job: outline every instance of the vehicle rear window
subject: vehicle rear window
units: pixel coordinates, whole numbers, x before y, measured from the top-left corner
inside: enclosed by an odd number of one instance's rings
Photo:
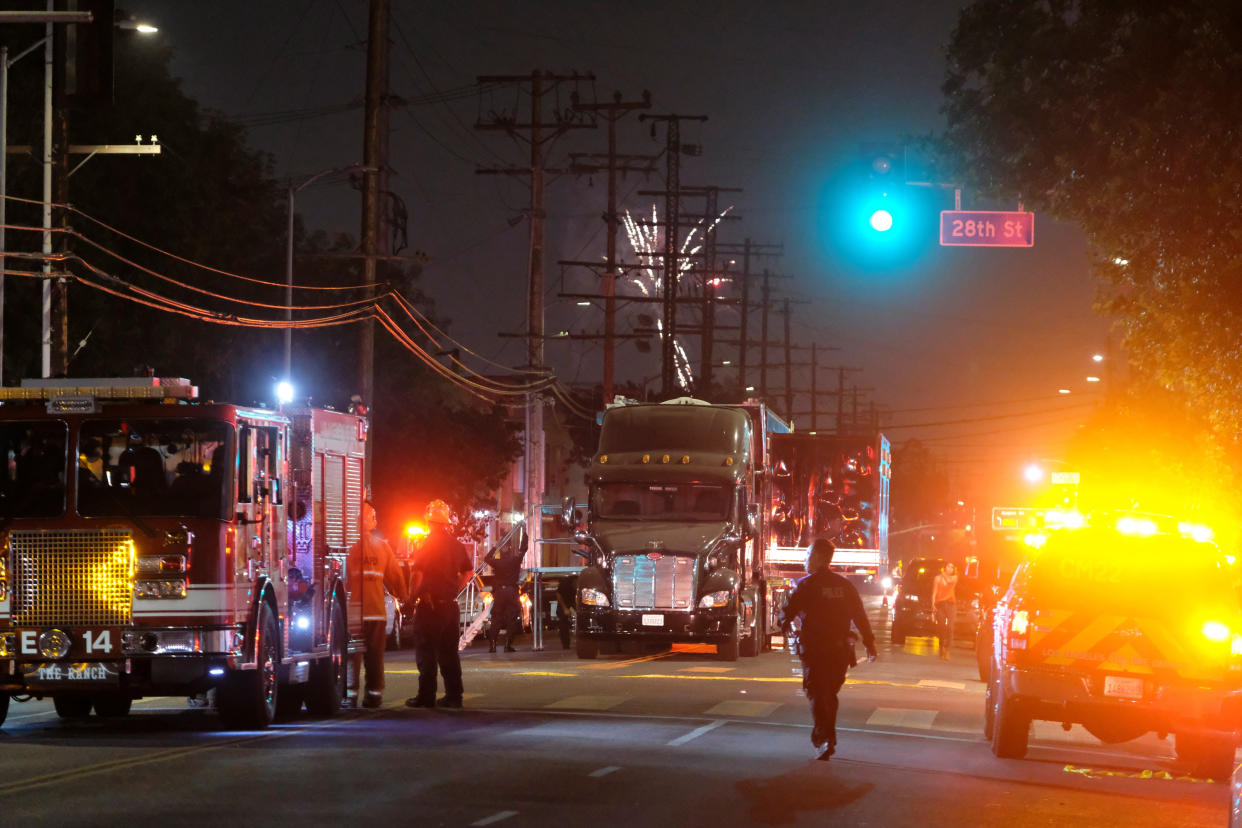
[[[1046,607],[1084,607],[1106,612],[1183,615],[1187,607],[1237,610],[1239,604],[1236,580],[1215,546],[1173,536],[1133,537],[1112,532],[1087,530],[1054,535],[1027,567],[1023,591],[1033,602]]]

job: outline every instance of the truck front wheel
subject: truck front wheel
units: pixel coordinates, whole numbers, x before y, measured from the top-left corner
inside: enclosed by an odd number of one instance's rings
[[[6,693],[0,693],[0,726],[2,726],[7,717],[7,713],[10,705],[10,696]]]
[[[277,644],[278,631],[276,622],[266,604],[260,603],[256,628],[258,635],[255,643],[256,665],[255,670],[235,671],[226,676],[217,696],[219,711],[226,725],[231,728],[261,730],[269,726],[275,718],[277,706],[279,662]]]
[[[738,660],[740,653],[742,622],[740,614],[734,625],[734,628],[729,638],[721,641],[717,645],[717,654],[719,659],[725,661],[734,661]]]

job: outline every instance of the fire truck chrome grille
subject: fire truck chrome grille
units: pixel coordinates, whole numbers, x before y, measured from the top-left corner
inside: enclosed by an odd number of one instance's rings
[[[633,609],[690,610],[693,606],[695,558],[660,553],[656,558],[646,554],[620,556],[615,561],[613,573],[614,581],[614,598],[617,609]]]
[[[113,626],[128,624],[131,620],[134,547],[130,531],[121,529],[75,531],[13,531],[8,535],[12,559],[12,621],[14,625],[58,625]]]

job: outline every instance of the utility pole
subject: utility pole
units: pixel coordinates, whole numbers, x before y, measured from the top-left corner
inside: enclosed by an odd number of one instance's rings
[[[368,290],[376,283],[378,259],[381,255],[381,196],[384,177],[382,173],[387,167],[389,0],[370,0],[369,16],[364,125],[364,162],[362,221],[362,251],[364,259],[364,283]],[[374,323],[370,318],[361,323],[359,331],[358,370],[361,380],[361,397],[369,417],[374,418]],[[363,485],[369,494],[373,453],[371,440],[366,441],[366,479]]]
[[[661,343],[661,364],[662,396],[669,399],[673,396],[676,384],[675,369],[676,305],[678,278],[678,256],[680,205],[680,156],[683,150],[680,137],[680,124],[682,120],[706,121],[708,116],[666,115],[653,116],[643,113],[639,119],[666,122],[665,230],[662,283],[663,307],[663,335]]]
[[[837,393],[837,407],[835,425],[835,430],[836,436],[842,436],[846,433],[844,427],[844,403],[846,391],[845,386],[846,373],[857,371],[861,369],[844,366],[837,366],[838,374]]]
[[[717,252],[723,254],[742,255],[743,261],[741,280],[740,336],[738,344],[738,383],[743,388],[747,387],[748,352],[750,343],[749,336],[749,318],[751,306],[750,297],[750,287],[753,275],[751,271],[751,256],[783,256],[783,244],[758,244],[747,238],[741,245],[733,244],[722,244],[717,247]]]
[[[769,329],[770,283],[771,275],[769,270],[765,268],[763,275],[761,299],[762,312],[761,323],[760,377],[760,399],[767,400],[767,375],[768,359],[767,352],[769,336]]]
[[[641,101],[624,102],[620,92],[615,92],[611,103],[581,103],[574,99],[574,111],[602,113],[608,125],[608,149],[606,154],[607,184],[607,208],[603,218],[607,225],[607,242],[605,272],[603,276],[603,288],[605,307],[602,397],[605,406],[611,403],[614,391],[615,369],[615,333],[617,261],[617,235],[619,227],[619,217],[617,211],[617,173],[633,171],[648,173],[653,171],[654,156],[618,155],[616,144],[616,125],[622,117],[632,111],[651,108],[651,95],[645,90]],[[580,159],[599,159],[599,154],[571,153],[571,169],[575,172],[592,172],[601,168],[595,163],[583,163]]]
[[[571,128],[594,128],[594,122],[560,119],[546,125],[543,118],[544,95],[563,82],[594,81],[593,75],[561,75],[535,70],[528,75],[478,76],[479,84],[528,84],[530,91],[530,121],[521,123],[517,112],[495,115],[493,121],[476,123],[476,128],[484,130],[502,130],[517,138],[525,132],[529,143],[529,167],[523,168],[477,169],[478,174],[527,175],[530,181],[527,329],[527,367],[534,372],[544,368],[544,196],[545,146]],[[528,568],[541,564],[540,545],[542,538],[542,504],[545,486],[545,463],[543,402],[537,391],[526,394],[524,437],[524,507],[530,543],[525,563]]]
[[[715,325],[716,283],[719,277],[717,266],[717,237],[714,225],[721,220],[718,197],[723,192],[741,193],[742,189],[709,186],[682,189],[683,194],[703,195],[704,199],[704,211],[701,220],[703,224],[703,263],[701,285],[702,294],[700,352],[700,386],[704,389],[709,389],[712,381]],[[740,216],[728,215],[729,220],[740,220]]]
[[[785,354],[785,396],[786,402],[785,413],[786,417],[792,419],[793,405],[792,362],[791,314],[790,309],[790,301],[787,296],[783,302],[784,328]]]

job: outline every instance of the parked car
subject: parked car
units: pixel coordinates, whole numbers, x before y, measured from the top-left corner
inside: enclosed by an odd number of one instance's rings
[[[894,596],[891,602],[890,619],[890,637],[893,644],[902,645],[908,635],[934,635],[936,631],[932,604],[933,580],[948,561],[941,558],[917,558],[906,562],[902,568],[902,575],[894,588]]]

